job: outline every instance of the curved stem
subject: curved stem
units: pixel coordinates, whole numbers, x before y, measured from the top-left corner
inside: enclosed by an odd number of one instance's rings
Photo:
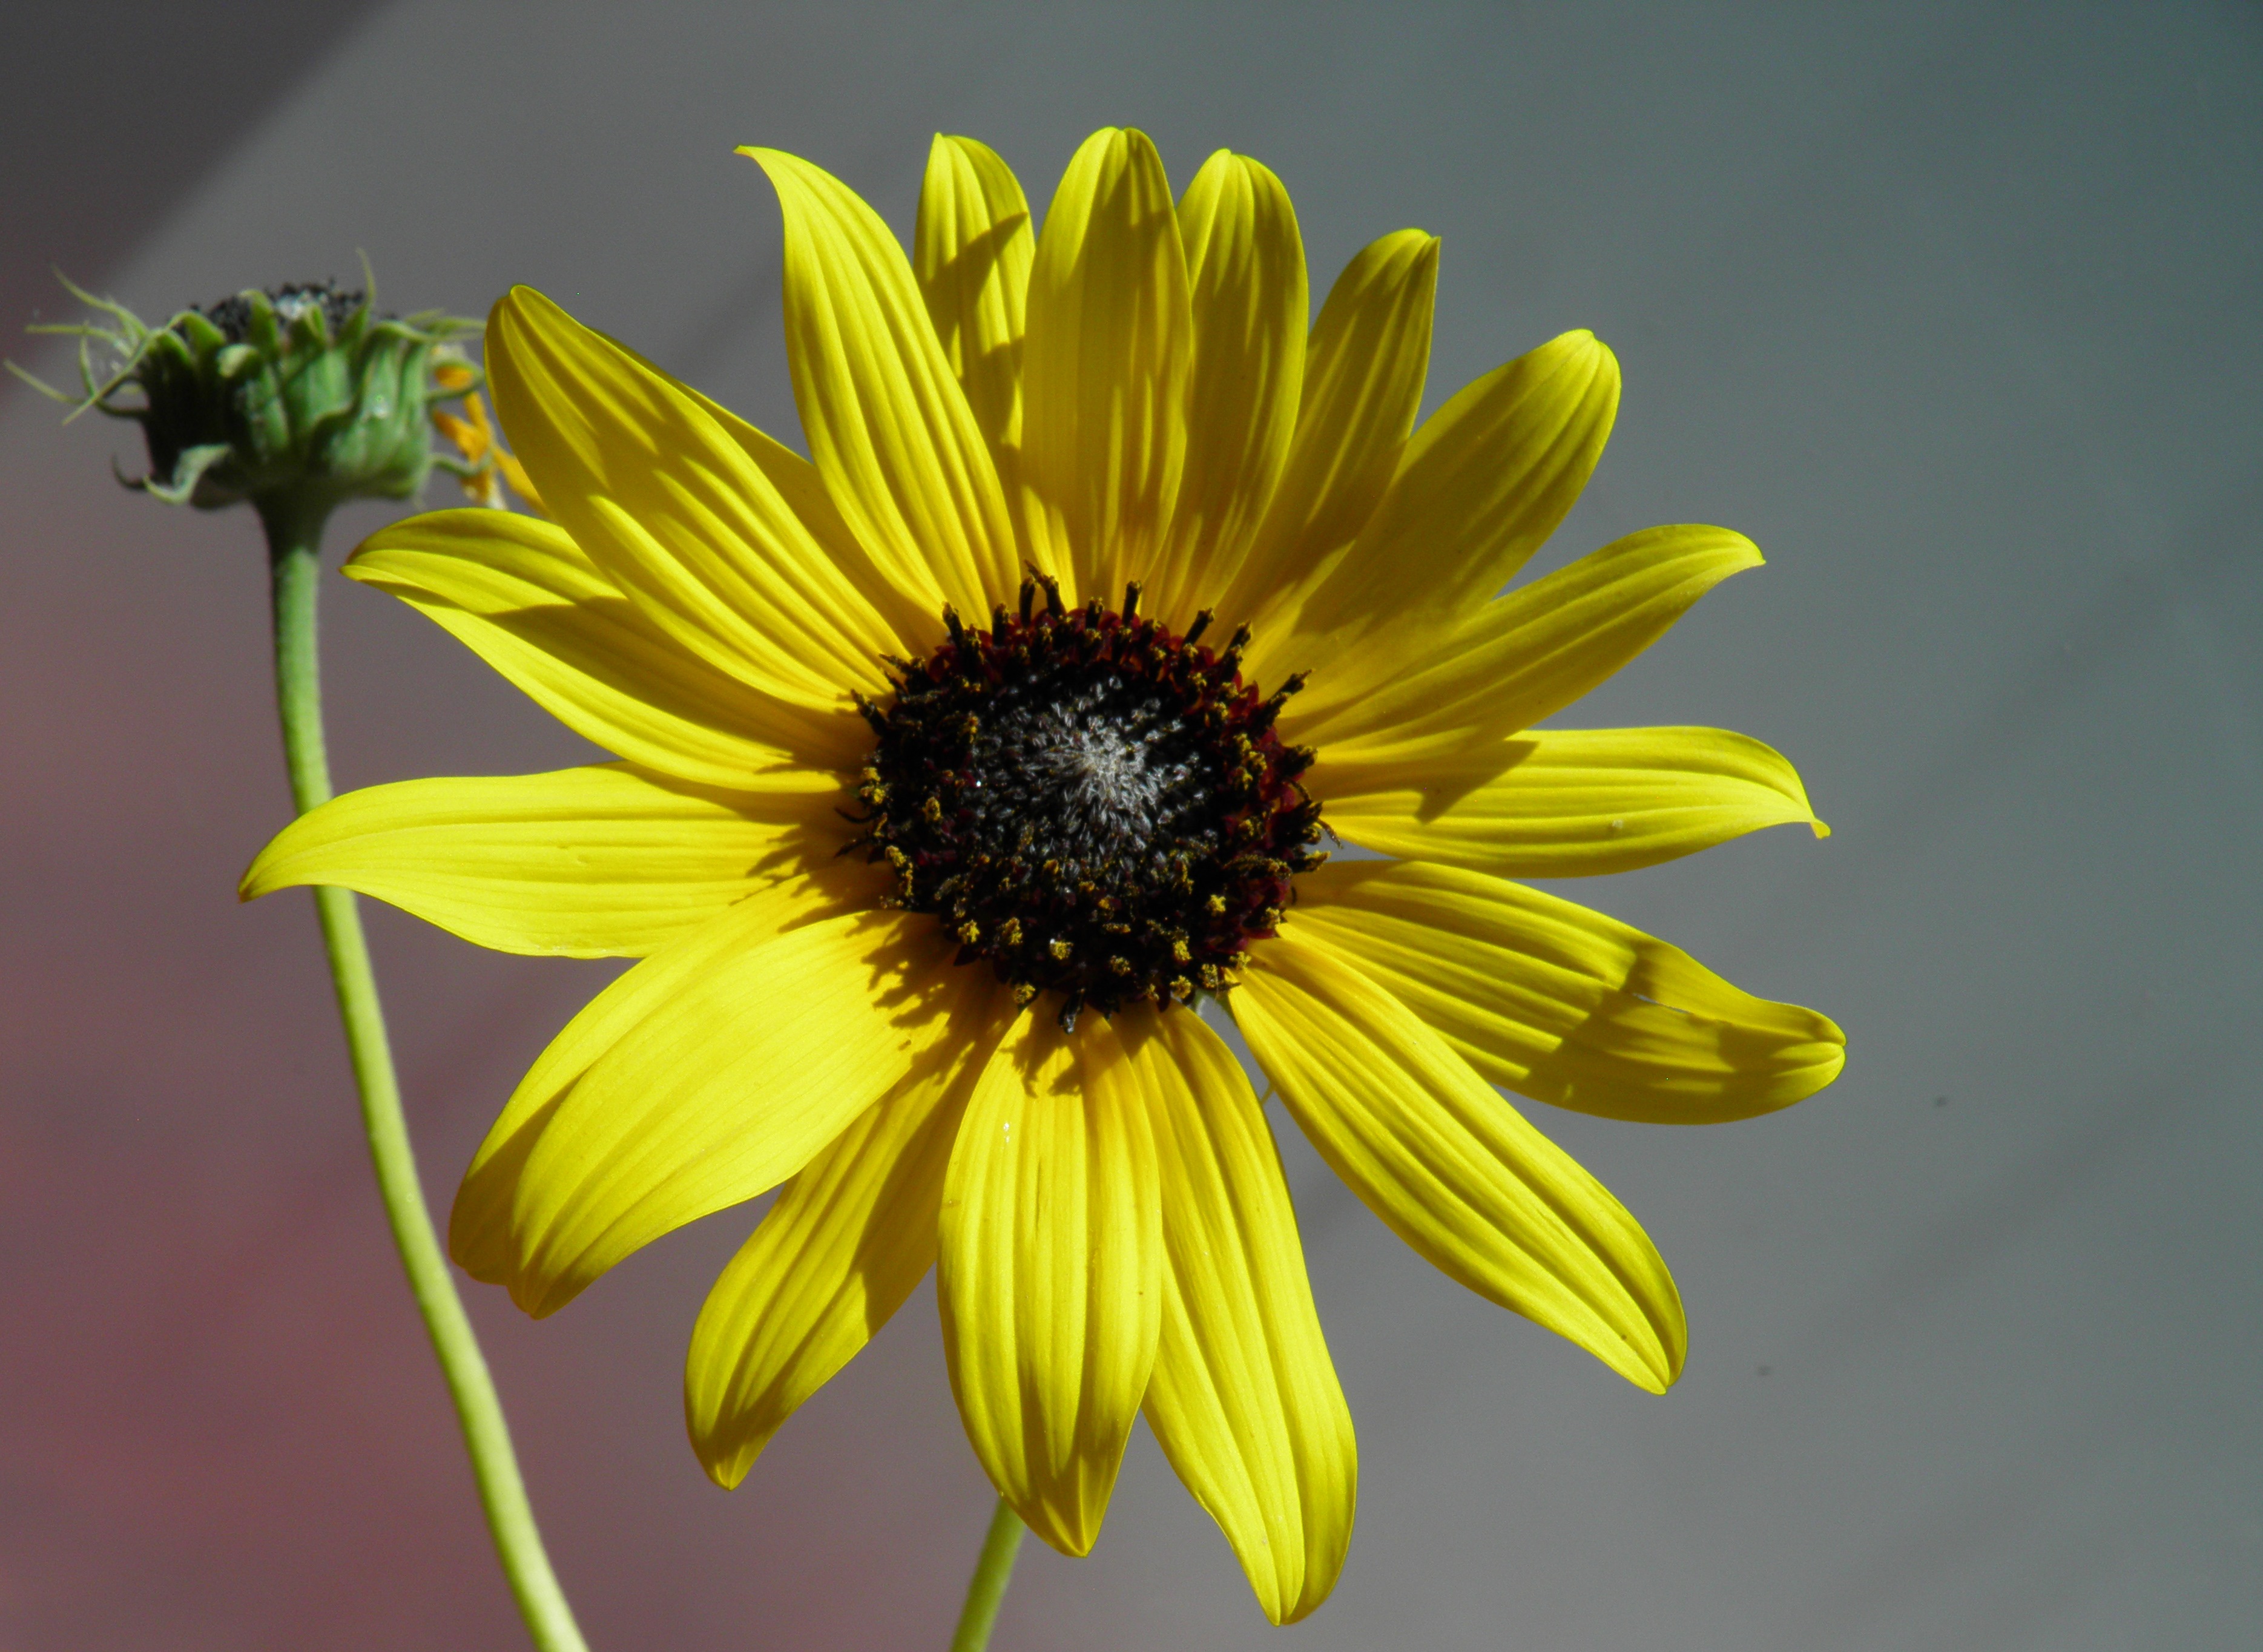
[[[951,1646],[951,1652],[985,1652],[1012,1574],[1025,1526],[1001,1497],[990,1523]]]
[[[586,1652],[586,1646],[544,1550],[495,1389],[433,1229],[419,1182],[374,978],[354,893],[340,887],[313,890],[381,1199],[406,1275],[454,1403],[494,1542],[521,1614],[540,1652]],[[290,785],[301,814],[332,797],[322,720],[317,642],[318,552],[327,506],[295,510],[278,504],[261,508],[271,554],[278,697]]]

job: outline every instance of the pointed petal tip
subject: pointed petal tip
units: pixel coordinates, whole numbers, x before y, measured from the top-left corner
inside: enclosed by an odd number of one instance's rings
[[[530,1265],[515,1239],[505,1239],[506,1253],[498,1258],[483,1281],[503,1287],[513,1305],[532,1320],[546,1319],[575,1300],[594,1280],[556,1274],[539,1264]],[[455,1234],[451,1233],[452,1251],[455,1248]]]
[[[450,508],[437,511],[425,511],[385,523],[355,544],[341,565],[340,573],[358,581],[365,581],[371,577],[365,560],[394,549],[417,550],[423,546],[422,530],[435,518],[458,516],[463,508]],[[484,508],[476,508],[482,516],[488,514]]]
[[[1827,1030],[1822,1041],[1830,1052],[1811,1069],[1813,1081],[1806,1094],[1812,1095],[1829,1086],[1843,1073],[1846,1063],[1845,1036],[1841,1030],[1826,1018],[1818,1017]]]
[[[1043,1504],[1009,1496],[1008,1500],[1024,1526],[1050,1547],[1066,1557],[1075,1559],[1087,1558],[1098,1540],[1102,1521],[1095,1518],[1088,1526],[1076,1511],[1049,1507]]]
[[[255,856],[240,878],[236,893],[239,903],[247,903],[273,892],[300,884],[302,881],[278,872],[290,858],[289,851],[282,847],[305,816],[300,817],[275,834]]]
[[[1832,828],[1818,818],[1811,817],[1810,823],[1815,839],[1818,840],[1829,838],[1832,834]]]
[[[1688,1343],[1687,1321],[1676,1294],[1671,1322],[1665,1327],[1654,1327],[1661,1332],[1659,1342],[1651,1348],[1630,1348],[1635,1358],[1630,1364],[1617,1367],[1634,1385],[1650,1394],[1663,1396],[1678,1381],[1686,1363]]]
[[[783,194],[792,184],[808,187],[808,174],[830,180],[831,175],[806,159],[778,148],[758,145],[743,145],[735,148],[734,153],[750,160],[762,169],[773,186]]]
[[[772,147],[758,145],[742,145],[736,148],[734,153],[751,160],[768,174],[774,184],[781,182],[784,177],[801,169],[819,170],[813,163],[790,153]]]
[[[734,1491],[741,1484],[767,1443],[769,1439],[738,1443],[722,1451],[712,1450],[713,1442],[703,1442],[695,1432],[690,1442],[706,1477],[721,1491]]]
[[[580,1293],[580,1285],[563,1289],[560,1281],[531,1277],[523,1273],[508,1281],[509,1293],[514,1304],[533,1320],[546,1319],[558,1311]]]
[[[1567,330],[1538,347],[1527,359],[1549,361],[1554,372],[1581,374],[1590,397],[1598,394],[1594,386],[1601,380],[1606,387],[1601,392],[1605,430],[1615,413],[1623,372],[1616,352],[1590,328],[1580,328]]]

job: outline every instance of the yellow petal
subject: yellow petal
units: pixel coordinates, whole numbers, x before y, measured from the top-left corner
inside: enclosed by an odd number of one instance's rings
[[[531,480],[520,460],[513,454],[498,451],[495,455],[495,464],[507,485],[531,511],[546,517],[547,513]]]
[[[1155,1028],[1142,1050],[1153,1099],[1167,1257],[1161,1335],[1144,1410],[1168,1460],[1230,1540],[1267,1617],[1276,1624],[1296,1621],[1320,1605],[1335,1583],[1351,1534],[1356,1490],[1356,1454],[1352,1423],[1313,1306],[1290,1194],[1263,1113],[1238,1061],[1194,1014],[1136,1012]]]
[[[491,433],[481,423],[436,407],[431,410],[430,417],[435,428],[454,445],[466,463],[476,464],[485,453],[491,440]]]
[[[389,523],[365,540],[344,566],[348,576],[401,598],[444,627],[561,722],[595,744],[649,768],[710,785],[818,792],[838,786],[829,770],[855,767],[871,744],[870,732],[854,711],[817,712],[770,697],[688,653],[621,593],[560,527],[511,512],[461,508]]]
[[[518,1084],[473,1159],[454,1201],[449,1231],[450,1255],[473,1277],[487,1283],[510,1285],[517,1266],[511,1217],[520,1176],[546,1126],[589,1070],[630,1032],[733,959],[795,927],[850,914],[873,905],[872,869],[848,861],[831,861],[756,891],[717,920],[676,940],[623,974],[582,1009],[539,1056]]]
[[[825,554],[881,615],[907,653],[924,653],[944,633],[937,588],[922,569],[919,588],[907,592],[895,574],[866,550],[835,503],[824,479],[815,465],[696,389],[681,386],[763,473]]]
[[[1623,872],[1677,858],[1770,826],[1803,823],[1820,839],[1830,830],[1814,816],[1795,768],[1774,749],[1741,733],[1706,728],[1667,727],[1614,730],[1536,730],[1496,746],[1450,758],[1392,764],[1316,767],[1307,783],[1325,801],[1329,825],[1356,842],[1391,854],[1520,877],[1560,877]]]
[[[1486,604],[1453,631],[1442,636],[1416,624],[1411,641],[1386,629],[1374,633],[1363,646],[1394,652],[1401,669],[1333,675],[1320,660],[1311,687],[1291,702],[1281,720],[1285,735],[1348,764],[1403,760],[1444,752],[1479,754],[1502,736],[1527,728],[1577,699],[1635,658],[1719,581],[1762,562],[1758,550],[1740,534],[1704,526],[1667,526],[1634,533]]]
[[[1413,436],[1387,492],[1350,550],[1298,618],[1300,631],[1364,633],[1384,624],[1452,625],[1501,589],[1570,511],[1601,453],[1618,404],[1620,382],[1616,359],[1591,333],[1569,332],[1471,383],[1447,402]],[[1365,653],[1379,675],[1394,675],[1399,662],[1379,648]]]
[[[1021,579],[1013,527],[983,434],[947,361],[904,250],[872,210],[839,180],[804,161],[775,150],[748,147],[739,150],[762,165],[777,192],[784,220],[784,296],[789,364],[812,456],[843,517],[876,560],[905,592],[952,602],[969,616],[987,616],[993,602],[1009,600]]]
[[[944,977],[951,967],[936,945],[932,920],[893,912],[868,912],[813,922],[720,957],[625,1032],[579,1078],[544,1122],[518,1174],[510,1218],[513,1300],[538,1317],[555,1310],[615,1263],[664,1232],[765,1191],[793,1173],[951,1034]]]
[[[247,900],[286,887],[322,884],[346,887],[388,902],[478,944],[511,952],[568,956],[642,956],[713,918],[762,882],[837,852],[842,839],[826,804],[805,797],[739,795],[663,778],[626,765],[601,765],[523,776],[420,779],[351,791],[297,819],[263,850],[242,877],[239,896]]]
[[[706,402],[629,350],[580,324],[541,294],[519,286],[496,303],[486,334],[489,371],[504,425],[552,516],[658,629],[712,667],[787,701],[826,711],[845,703],[848,689],[885,690],[876,658],[900,645],[893,631],[844,574],[732,434],[717,425]]]
[[[1293,926],[1261,947],[1231,1001],[1238,1024],[1300,1127],[1336,1173],[1406,1243],[1454,1280],[1581,1345],[1638,1387],[1661,1393],[1679,1374],[1687,1342],[1681,1304],[1667,1270],[1639,1226],[1603,1187],[1535,1129],[1399,1001],[1332,952],[1299,940]]]
[[[1300,667],[1280,663],[1279,646],[1288,641],[1304,602],[1355,539],[1386,491],[1414,423],[1428,364],[1439,242],[1423,232],[1406,229],[1379,239],[1354,257],[1333,286],[1307,344],[1296,427],[1285,465],[1249,554],[1230,588],[1216,604],[1223,624],[1250,624],[1256,634],[1245,671],[1267,682]]]
[[[1084,1555],[1096,1540],[1132,1423],[1148,1382],[1159,1336],[1162,1264],[1155,1160],[1146,1103],[1112,1029],[1090,1015],[1073,1037],[1060,1035],[1047,1018],[1025,1016],[988,1064],[967,1108],[949,1165],[940,1222],[938,1283],[946,1353],[961,1418],[978,1458],[1009,1507],[1048,1544],[1066,1554]]]
[[[973,139],[938,134],[934,138],[922,186],[915,234],[914,263],[927,310],[945,358],[960,383],[973,418],[991,445],[994,458],[1020,439],[1021,364],[1028,278],[1035,243],[1026,198],[1009,168],[994,151]]]
[[[1032,493],[1032,536],[1058,568],[1074,568],[1076,591],[1117,604],[1125,582],[1153,576],[1179,489],[1187,438],[1185,400],[1193,342],[1187,270],[1168,181],[1154,148],[1144,133],[1107,127],[1085,141],[1065,173],[1043,224],[1030,278],[1023,376],[1023,481]]]
[[[1595,912],[1523,886],[1469,871],[1413,862],[1336,862],[1298,877],[1295,920],[1300,937],[1338,951],[1419,1016],[1486,1078],[1543,1101],[1597,1115],[1658,1123],[1703,1124],[1750,1117],[1789,1106],[1830,1084],[1844,1064],[1844,1035],[1825,1016],[1796,1006],[1770,1002],[1746,993],[1678,949]]]
[[[1220,149],[1200,170],[1178,207],[1190,282],[1194,351],[1188,399],[1187,462],[1163,558],[1149,581],[1148,608],[1182,631],[1197,610],[1221,598],[1246,556],[1287,458],[1302,385],[1309,298],[1302,244],[1290,197],[1275,175],[1254,161]]]
[[[785,1419],[857,1353],[902,1303],[936,1259],[938,1215],[946,1166],[967,1098],[997,1045],[1011,1001],[985,970],[956,970],[951,1014],[958,1035],[935,1047],[893,1093],[857,1119],[789,1182],[711,1291],[692,1333],[685,1374],[685,1415],[693,1446],[712,1479],[727,1489],[737,1485]]]

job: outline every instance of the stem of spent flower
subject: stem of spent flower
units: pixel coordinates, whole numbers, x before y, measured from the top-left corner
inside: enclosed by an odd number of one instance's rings
[[[531,1639],[540,1652],[586,1652],[586,1646],[545,1552],[515,1455],[496,1390],[433,1229],[419,1182],[356,895],[343,888],[317,887],[314,893],[382,1203],[410,1287],[455,1405],[481,1498],[501,1562]],[[303,814],[332,797],[322,725],[317,645],[319,547],[329,501],[305,503],[271,496],[259,502],[271,570],[278,698],[288,775],[296,808]]]
[[[1025,1526],[1001,1497],[993,1515],[951,1646],[951,1652],[985,1652],[1011,1577]]]

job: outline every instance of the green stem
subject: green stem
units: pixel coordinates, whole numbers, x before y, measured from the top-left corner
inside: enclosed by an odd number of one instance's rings
[[[1012,1575],[1024,1526],[1001,1497],[990,1523],[951,1646],[951,1652],[985,1652]]]
[[[544,1550],[495,1386],[433,1229],[419,1181],[374,978],[354,893],[343,888],[317,887],[314,892],[381,1200],[409,1284],[454,1403],[494,1542],[521,1614],[539,1652],[586,1652],[586,1646]],[[261,509],[271,553],[278,697],[290,785],[299,813],[313,809],[332,797],[322,718],[317,639],[319,545],[329,508],[297,509],[273,503]]]

